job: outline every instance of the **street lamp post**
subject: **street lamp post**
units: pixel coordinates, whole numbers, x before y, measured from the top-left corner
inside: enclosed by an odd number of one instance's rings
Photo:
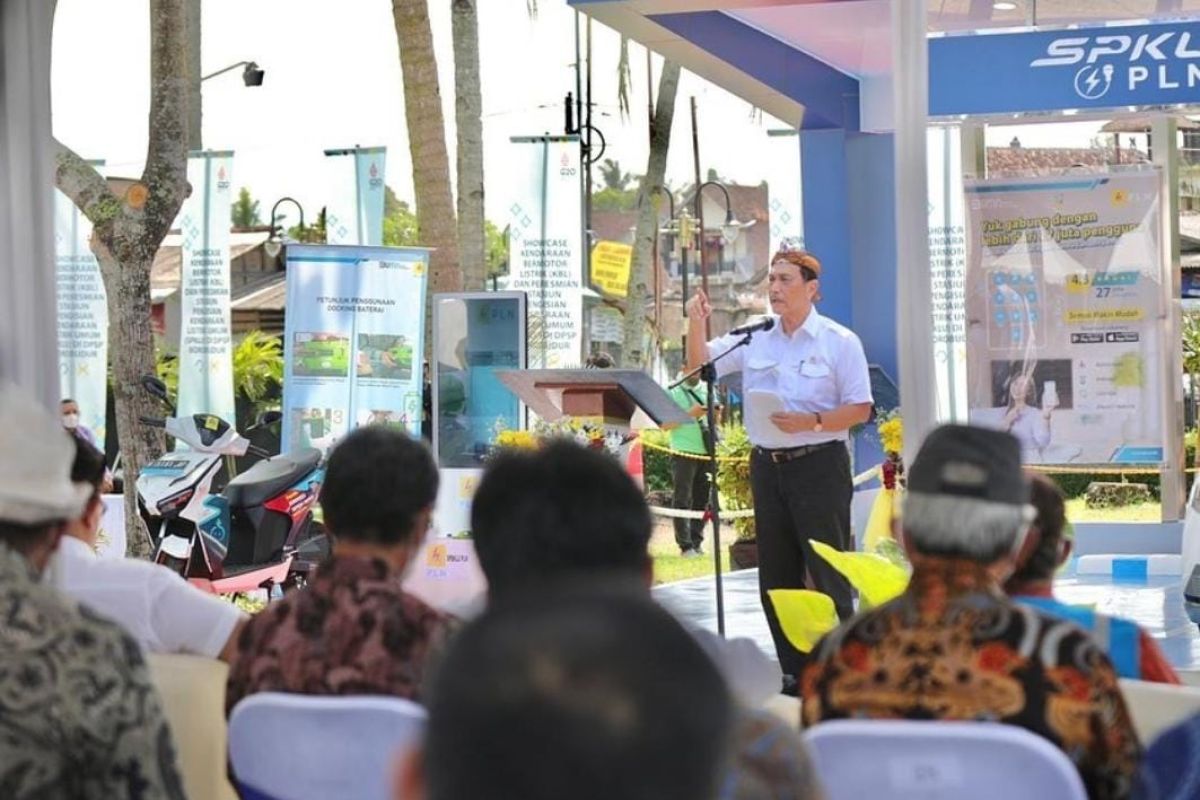
[[[242,77],[245,87],[258,87],[262,85],[266,73],[254,61],[240,61],[202,77],[192,85],[190,101],[193,107],[189,113],[189,134],[188,145],[190,150],[202,150],[202,99],[200,86],[203,82],[233,70],[239,67],[243,67]],[[188,54],[191,58],[198,59],[199,45],[197,41],[190,48],[196,52]],[[198,14],[198,3],[196,3],[196,13]]]
[[[726,219],[721,231],[724,239],[730,242],[736,239],[739,229],[733,216],[731,199],[727,188],[720,181],[710,180],[698,185],[695,195],[696,216],[699,221],[700,231],[700,257],[702,289],[708,295],[708,273],[704,234],[702,198],[703,190],[709,186],[713,186],[721,190],[724,197],[726,212]],[[711,339],[711,316],[706,322],[706,335]]]
[[[264,246],[266,254],[273,259],[279,256],[285,242],[285,235],[281,230],[282,226],[276,226],[277,208],[284,202],[290,202],[295,205],[299,212],[299,222],[301,230],[305,227],[304,218],[304,210],[297,200],[290,197],[282,197],[272,206],[270,221],[270,235]]]

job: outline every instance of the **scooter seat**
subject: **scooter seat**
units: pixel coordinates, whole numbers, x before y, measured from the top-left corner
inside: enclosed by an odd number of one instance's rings
[[[320,452],[314,448],[305,448],[289,454],[276,456],[256,463],[249,469],[232,479],[226,486],[224,494],[232,508],[248,508],[262,504],[296,483],[303,477],[315,469],[321,458]]]

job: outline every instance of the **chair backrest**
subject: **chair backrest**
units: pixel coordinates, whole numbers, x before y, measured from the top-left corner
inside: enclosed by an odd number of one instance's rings
[[[394,762],[400,750],[418,740],[424,730],[427,714],[419,704],[393,697],[371,696],[315,696],[275,693],[258,693],[241,700],[233,710],[229,722],[229,760],[238,784],[258,796],[282,800],[315,800],[331,798],[354,798],[358,800],[390,800]]]
[[[805,737],[828,800],[858,800],[887,797],[891,800],[955,800],[966,797],[976,800],[1088,800],[1082,781],[1072,762],[1050,742],[1021,728],[994,723],[970,722],[848,720],[824,722],[807,731]]]
[[[228,667],[224,662],[194,655],[148,653],[147,659],[153,681],[161,698],[165,714],[175,742],[183,779],[188,797],[216,800],[236,800],[236,795],[227,778],[227,729],[224,711]]]
[[[1136,731],[1143,744],[1148,745],[1168,728],[1200,712],[1200,689],[1188,686],[1180,686],[1125,679],[1121,679],[1119,683]]]

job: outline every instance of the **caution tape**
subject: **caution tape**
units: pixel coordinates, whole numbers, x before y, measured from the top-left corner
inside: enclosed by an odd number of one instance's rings
[[[1113,467],[1104,465],[1071,467],[1047,465],[1028,465],[1029,469],[1046,474],[1089,474],[1112,475],[1160,475],[1163,469],[1154,467]],[[647,449],[659,451],[674,457],[703,461],[709,461],[708,455],[679,451],[669,447],[642,440],[642,446]],[[747,463],[750,457],[746,456],[718,456],[716,460],[720,463]],[[855,486],[876,476],[878,467],[863,474],[863,480],[855,479]],[[1194,467],[1183,470],[1187,474],[1196,474],[1200,468]]]
[[[707,510],[697,511],[678,509],[651,505],[649,508],[651,513],[668,518],[693,519],[706,519],[710,516]],[[753,509],[741,509],[739,510],[720,510],[720,518],[724,520],[750,518],[754,513]],[[878,466],[852,478],[852,483],[856,487],[876,477],[879,471]]]

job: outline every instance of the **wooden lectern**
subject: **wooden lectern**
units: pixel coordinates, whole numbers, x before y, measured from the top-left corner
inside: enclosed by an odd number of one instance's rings
[[[573,370],[513,370],[497,372],[497,377],[540,418],[552,422],[565,416],[599,419],[608,427],[629,429],[636,413],[640,410],[660,428],[667,430],[692,421],[667,392],[645,373],[637,370],[597,369],[577,369]]]

